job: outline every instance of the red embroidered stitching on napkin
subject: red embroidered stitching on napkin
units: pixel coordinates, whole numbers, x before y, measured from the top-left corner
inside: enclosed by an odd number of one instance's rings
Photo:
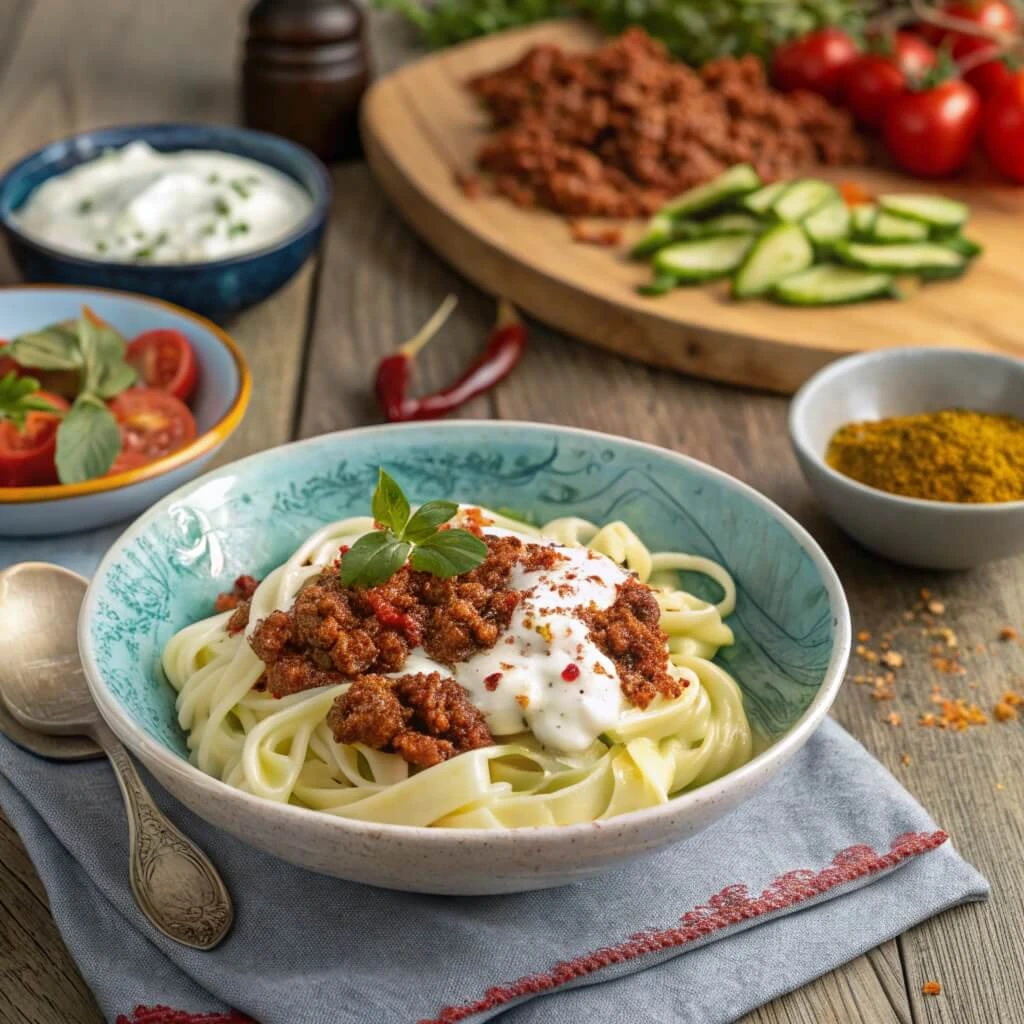
[[[931,833],[907,833],[896,838],[889,853],[880,855],[868,845],[853,846],[836,854],[830,866],[819,871],[795,870],[780,876],[758,896],[752,898],[745,884],[730,885],[711,897],[706,905],[699,906],[681,916],[679,926],[637,933],[625,942],[558,963],[550,971],[524,977],[509,985],[492,987],[476,1002],[445,1008],[435,1017],[417,1024],[454,1024],[476,1014],[503,1006],[523,996],[543,993],[606,967],[661,950],[682,946],[743,921],[797,905],[841,885],[895,866],[905,859],[937,848],[949,838],[942,830]]]
[[[154,1006],[148,1007],[139,1005],[135,1008],[130,1017],[123,1014],[117,1017],[115,1024],[256,1024],[252,1019],[235,1011],[198,1014],[177,1010],[164,1006]]]

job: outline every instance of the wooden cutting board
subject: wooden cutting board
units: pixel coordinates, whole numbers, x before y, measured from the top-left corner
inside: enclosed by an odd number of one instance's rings
[[[491,294],[503,294],[537,318],[593,344],[648,362],[707,378],[789,393],[829,360],[853,352],[906,345],[964,347],[1024,356],[1024,189],[982,179],[934,184],[875,169],[844,168],[825,177],[859,182],[873,191],[934,191],[966,200],[973,209],[968,231],[986,250],[963,279],[925,286],[905,300],[820,309],[792,309],[757,301],[730,302],[722,285],[680,289],[657,299],[636,295],[634,286],[650,277],[649,267],[626,260],[624,250],[643,225],[630,222],[621,249],[604,249],[571,241],[566,220],[543,210],[523,210],[497,195],[468,199],[455,181],[455,172],[472,173],[475,153],[488,131],[488,119],[463,84],[471,75],[505,65],[542,40],[576,50],[595,46],[599,35],[582,23],[558,20],[473,41],[424,58],[375,83],[363,106],[363,137],[369,161],[381,185],[416,231],[448,262]]]

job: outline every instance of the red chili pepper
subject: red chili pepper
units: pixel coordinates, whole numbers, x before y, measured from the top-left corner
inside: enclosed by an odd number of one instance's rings
[[[412,369],[417,354],[436,333],[455,306],[455,299],[450,295],[420,331],[394,354],[383,359],[378,367],[375,388],[377,398],[389,422],[399,422],[436,418],[455,410],[473,398],[487,391],[508,375],[521,358],[527,342],[526,328],[512,305],[503,299],[499,300],[497,321],[483,351],[458,379],[442,390],[416,398],[407,396]]]

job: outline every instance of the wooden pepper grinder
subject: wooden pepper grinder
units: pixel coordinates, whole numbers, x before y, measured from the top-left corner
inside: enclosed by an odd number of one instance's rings
[[[243,120],[247,126],[281,135],[306,146],[327,162],[361,155],[358,127],[358,108],[369,79],[363,15],[353,0],[257,0],[249,11],[242,71]]]

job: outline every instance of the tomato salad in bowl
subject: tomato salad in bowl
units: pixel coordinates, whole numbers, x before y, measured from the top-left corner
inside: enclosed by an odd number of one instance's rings
[[[196,437],[196,422],[187,404],[198,383],[197,358],[187,338],[180,330],[151,329],[128,341],[85,306],[79,321],[57,323],[9,341],[0,339],[0,487],[43,486],[122,474],[179,450]]]
[[[0,532],[18,535],[66,532],[106,524],[135,514],[171,488],[199,471],[242,418],[249,393],[249,375],[242,355],[226,333],[199,317],[161,301],[99,290],[43,286],[0,290],[0,384]],[[31,316],[29,308],[45,312],[45,319]]]

